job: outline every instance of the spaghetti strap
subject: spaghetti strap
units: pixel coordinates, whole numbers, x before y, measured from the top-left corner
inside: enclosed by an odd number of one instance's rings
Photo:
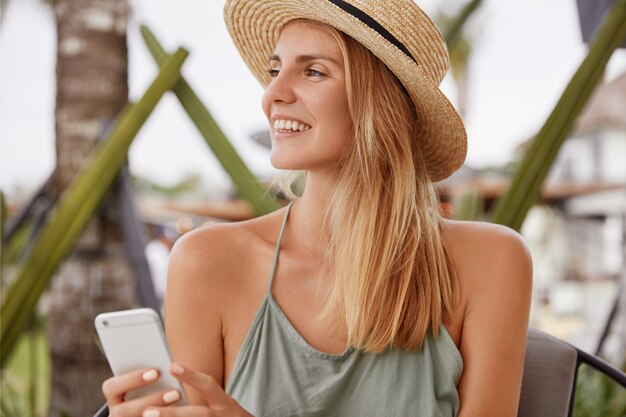
[[[273,262],[272,269],[269,281],[267,292],[271,294],[271,290],[276,270],[277,266],[280,249],[288,217],[291,209],[295,201],[292,201],[287,207],[282,224],[279,236],[277,242]]]

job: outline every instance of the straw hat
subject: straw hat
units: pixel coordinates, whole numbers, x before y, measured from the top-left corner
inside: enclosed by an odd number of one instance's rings
[[[242,57],[255,76],[264,87],[272,80],[267,71],[268,60],[273,51],[283,26],[294,19],[309,19],[325,23],[343,32],[362,44],[389,67],[408,91],[416,107],[421,124],[420,129],[416,134],[432,180],[437,181],[449,176],[463,164],[467,148],[467,140],[464,126],[454,107],[438,88],[448,68],[448,54],[444,39],[430,18],[412,0],[227,0],[224,9],[226,25],[231,36]]]

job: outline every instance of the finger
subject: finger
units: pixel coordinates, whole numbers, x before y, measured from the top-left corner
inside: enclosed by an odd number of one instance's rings
[[[170,373],[183,383],[188,385],[198,390],[200,393],[207,401],[211,407],[216,407],[228,405],[231,401],[231,397],[226,394],[220,384],[212,376],[189,369],[173,362],[170,367]]]
[[[112,377],[104,381],[102,387],[102,391],[106,398],[109,405],[123,403],[125,394],[129,391],[152,383],[160,377],[159,372],[155,369],[148,369],[150,368],[130,372],[122,375]]]
[[[124,402],[110,407],[110,414],[117,416],[140,416],[149,407],[169,406],[174,404],[181,399],[181,394],[176,390],[167,390]]]
[[[205,406],[178,406],[176,407],[168,407],[162,408],[152,407],[143,411],[142,417],[216,417],[216,414]]]

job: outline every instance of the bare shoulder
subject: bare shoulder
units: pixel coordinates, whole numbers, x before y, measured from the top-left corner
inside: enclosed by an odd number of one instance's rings
[[[508,284],[512,284],[511,280],[520,280],[519,285],[529,285],[530,281],[532,265],[530,253],[522,236],[514,230],[501,225],[484,222],[456,221],[446,220],[443,227],[443,238],[446,249],[459,276],[465,285],[476,285],[493,284],[492,280],[507,280]]]
[[[506,249],[511,249],[514,247],[527,252],[523,237],[519,233],[514,230],[502,225],[492,223],[476,221],[466,221],[444,220],[443,233],[445,243],[455,250],[462,249],[469,250],[472,246],[476,244],[492,246],[498,246],[502,244],[508,245]]]
[[[246,255],[245,251],[250,249],[250,245],[244,243],[257,238],[244,223],[233,223],[229,224],[213,224],[196,229],[182,236],[173,247],[170,257],[170,276],[175,279],[209,279],[213,276],[222,275],[217,272],[227,272],[237,265],[230,261]]]
[[[233,285],[238,286],[251,276],[250,272],[256,269],[258,261],[262,262],[273,249],[275,238],[274,226],[279,220],[279,211],[245,222],[215,224],[204,226],[186,234],[178,240],[172,249],[168,274],[168,290],[179,285],[190,286],[197,289],[205,287],[220,288],[221,296],[225,296],[224,291]]]
[[[254,305],[266,284],[262,270],[271,258],[275,240],[272,236],[280,211],[250,221],[226,224],[215,224],[199,228],[186,234],[177,241],[170,255],[165,302],[166,331],[174,359],[189,367],[212,376],[223,384],[224,378],[224,335],[229,332],[228,323],[232,322],[233,311],[244,309],[248,305]],[[190,389],[190,399],[194,402],[202,403],[202,396]]]

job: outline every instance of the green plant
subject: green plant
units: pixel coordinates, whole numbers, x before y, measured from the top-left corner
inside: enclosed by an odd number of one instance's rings
[[[183,107],[200,132],[215,156],[231,178],[240,195],[248,201],[257,215],[266,214],[279,208],[276,202],[270,199],[266,190],[256,179],[237,153],[207,109],[182,76],[173,89]],[[163,61],[167,55],[152,32],[147,27],[142,25],[141,32],[147,46],[158,65],[162,65]]]
[[[481,4],[483,0],[471,0],[462,8],[460,13],[448,25],[447,23],[444,31],[444,35],[448,49],[454,49],[456,45],[462,38],[462,31],[463,27],[469,18],[478,8]]]
[[[19,390],[15,387],[16,383],[11,375],[7,375],[6,371],[1,371],[0,386],[0,417],[20,417],[26,415],[24,409],[26,408],[21,403],[22,396],[19,394]]]
[[[7,217],[7,209],[4,192],[3,193],[0,189],[0,240],[3,244],[4,242],[5,229],[5,225]]]
[[[454,219],[459,220],[478,220],[484,215],[484,201],[480,193],[476,190],[470,189],[459,195],[454,202]]]
[[[16,277],[9,290],[0,310],[0,367],[3,368],[21,333],[32,316],[39,298],[59,264],[70,250],[82,231],[98,208],[126,159],[127,152],[133,139],[164,93],[173,87],[180,77],[180,68],[189,53],[180,48],[176,53],[170,56],[160,69],[159,74],[138,103],[127,106],[122,112],[108,137],[96,150],[91,160],[75,178],[69,188],[64,192],[50,217],[25,258],[18,267]]]
[[[605,375],[594,371],[586,365],[581,365],[578,374],[576,389],[576,393],[573,417],[622,417],[626,416],[626,390]]]
[[[154,194],[170,198],[190,193],[199,193],[202,186],[202,177],[198,174],[189,174],[178,183],[168,186],[157,183],[146,177],[136,176],[132,176],[133,189],[135,193],[142,194]]]
[[[17,345],[5,369],[0,370],[0,417],[44,416],[48,407],[50,368],[49,350],[41,316],[35,315],[35,319],[31,321],[28,330],[23,332]]]
[[[617,0],[598,31],[585,59],[578,69],[542,128],[533,140],[531,147],[525,155],[515,174],[510,187],[504,196],[497,201],[492,217],[492,221],[519,230],[529,209],[533,206],[539,197],[541,186],[549,172],[561,146],[571,131],[574,123],[604,72],[607,63],[613,52],[622,42],[626,36],[626,0]]]
[[[33,229],[31,222],[27,222],[15,231],[11,239],[3,242],[2,253],[2,260],[1,264],[3,274],[5,273],[5,269],[9,266],[17,264],[27,245]],[[3,275],[2,283],[3,287],[6,283],[5,280]]]

